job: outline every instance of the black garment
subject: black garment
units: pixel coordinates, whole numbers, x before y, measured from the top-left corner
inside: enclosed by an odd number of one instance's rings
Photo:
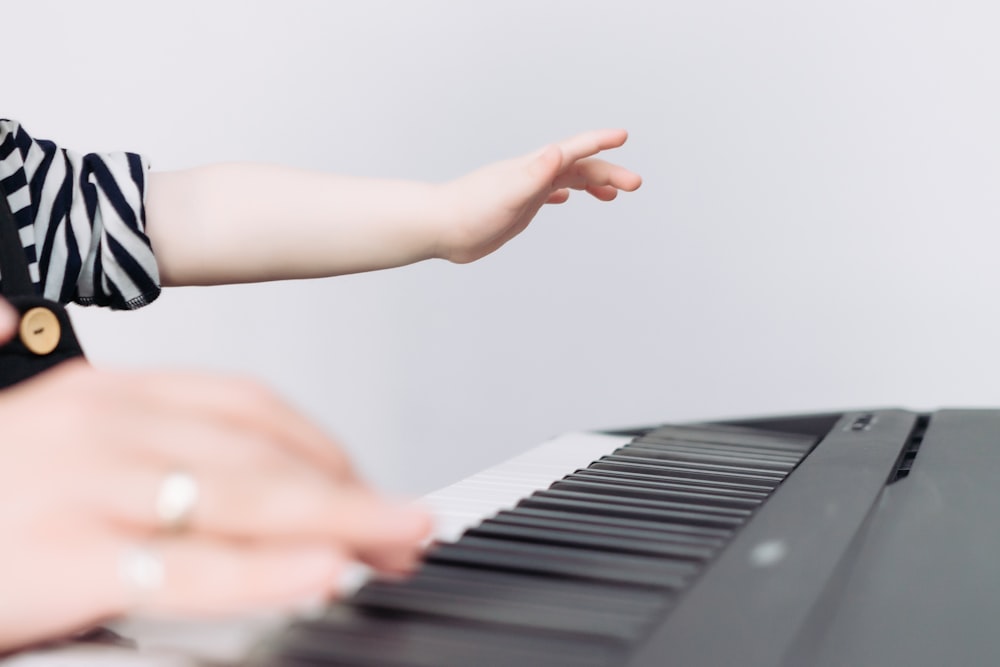
[[[0,189],[0,271],[3,296],[22,314],[22,323],[25,314],[37,308],[45,309],[54,315],[59,328],[59,337],[53,350],[41,354],[33,351],[25,342],[24,336],[43,333],[40,329],[18,333],[5,345],[0,348],[0,388],[6,387],[31,377],[64,361],[82,356],[83,352],[77,340],[67,313],[61,304],[45,299],[37,294],[32,283],[15,222],[4,192]],[[51,326],[51,318],[43,317],[47,322],[46,326]]]

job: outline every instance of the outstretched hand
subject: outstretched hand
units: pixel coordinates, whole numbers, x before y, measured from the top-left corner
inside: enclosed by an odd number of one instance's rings
[[[520,157],[490,164],[447,184],[450,211],[440,237],[438,255],[453,262],[464,263],[476,260],[494,251],[525,229],[544,204],[556,204],[566,202],[572,190],[585,191],[601,201],[611,201],[622,191],[635,191],[641,184],[641,177],[625,168],[595,157],[598,153],[622,146],[627,138],[627,131],[611,129],[586,132]]]

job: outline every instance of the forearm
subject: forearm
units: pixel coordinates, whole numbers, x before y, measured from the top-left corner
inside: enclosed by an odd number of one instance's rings
[[[330,276],[400,266],[438,255],[437,236],[444,214],[442,186],[421,183],[357,178],[271,165],[239,163],[225,163],[181,171],[150,173],[146,198],[147,232],[154,249],[164,285],[202,285]]]

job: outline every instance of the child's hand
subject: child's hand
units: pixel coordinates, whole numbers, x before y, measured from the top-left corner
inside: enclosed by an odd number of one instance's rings
[[[496,250],[527,227],[542,205],[549,203],[563,203],[568,199],[570,190],[584,190],[603,202],[613,200],[620,190],[635,191],[641,184],[641,177],[625,168],[591,157],[603,151],[621,146],[627,139],[626,130],[601,130],[581,134],[524,156],[491,164],[447,184],[449,210],[438,249],[438,256],[459,263],[471,262]]]
[[[164,285],[201,285],[332,276],[402,266],[434,257],[461,263],[470,262],[491,253],[523,230],[544,204],[565,202],[571,190],[583,190],[603,201],[614,199],[620,190],[633,191],[642,184],[639,175],[592,156],[623,144],[628,134],[623,130],[602,130],[582,134],[521,157],[494,163],[446,184],[360,178],[268,165],[233,163],[151,174],[146,201],[146,232],[156,250],[158,268]]]

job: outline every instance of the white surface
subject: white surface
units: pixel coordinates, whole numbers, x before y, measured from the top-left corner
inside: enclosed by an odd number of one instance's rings
[[[632,130],[632,142],[615,157],[645,175],[644,189],[607,206],[579,199],[545,213],[524,236],[484,262],[464,267],[432,263],[397,271],[309,283],[172,291],[141,313],[75,312],[83,343],[97,364],[207,366],[260,376],[339,435],[370,477],[390,491],[422,494],[502,460],[523,446],[568,430],[688,419],[876,405],[1000,404],[996,260],[1000,223],[1000,4],[991,1],[847,0],[841,2],[590,0],[463,2],[459,0],[152,0],[33,0],[3,3],[6,63],[1,114],[21,119],[32,133],[81,149],[141,149],[159,170],[227,159],[267,160],[357,174],[441,179],[591,126],[620,125]]]

